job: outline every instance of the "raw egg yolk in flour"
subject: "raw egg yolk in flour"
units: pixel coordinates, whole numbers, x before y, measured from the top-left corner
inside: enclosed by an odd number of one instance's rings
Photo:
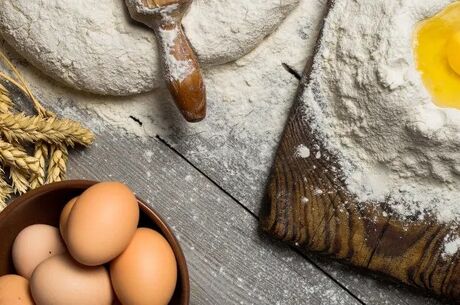
[[[418,70],[421,72],[422,78],[426,86],[432,95],[435,104],[441,107],[460,108],[460,0],[446,7],[446,8],[438,14],[420,23],[416,32],[415,45],[415,50]]]
[[[459,75],[460,75],[460,31],[453,35],[448,44],[447,49],[448,62],[449,62],[451,68]]]

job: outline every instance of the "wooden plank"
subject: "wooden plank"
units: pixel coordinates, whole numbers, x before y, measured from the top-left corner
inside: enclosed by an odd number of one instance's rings
[[[348,192],[344,181],[335,173],[340,172],[340,166],[334,155],[329,153],[311,130],[303,111],[302,93],[308,88],[309,70],[303,76],[298,98],[289,119],[279,147],[264,201],[264,208],[261,214],[262,227],[265,231],[279,239],[297,246],[307,251],[321,253],[360,268],[383,274],[403,283],[455,301],[460,301],[460,255],[443,255],[445,241],[448,236],[458,236],[460,229],[455,224],[440,224],[435,219],[427,220],[402,220],[392,215],[391,207],[385,204],[360,203]],[[296,151],[302,145],[310,147],[312,157],[318,152],[322,157],[301,158]]]
[[[164,216],[175,231],[180,240],[189,263],[192,282],[192,304],[300,304],[305,302],[311,304],[361,304],[357,300],[300,255],[259,234],[256,218],[176,154],[156,139],[142,141],[135,137],[130,137],[117,130],[105,125],[104,121],[92,114],[68,105],[64,107],[62,102],[59,107],[54,107],[56,113],[88,123],[98,134],[98,140],[91,149],[72,152],[69,167],[70,177],[82,179],[119,180],[125,181],[138,191],[139,196],[149,201],[152,206]],[[33,85],[43,85],[51,91],[42,91],[45,103],[51,107],[54,101],[47,95],[57,88],[39,75]],[[29,77],[35,73],[34,69],[29,68],[26,73]]]
[[[258,213],[263,191],[273,155],[265,152],[275,150],[289,104],[288,103],[273,105],[272,111],[277,112],[276,116],[269,116],[264,113],[268,110],[263,108],[266,104],[262,101],[253,107],[254,112],[247,117],[247,122],[231,124],[232,119],[220,119],[209,117],[206,123],[215,126],[212,130],[197,128],[197,132],[184,132],[170,135],[165,137],[166,141],[212,179],[253,212]],[[312,256],[312,260],[366,303],[371,304],[406,304],[410,305],[429,304],[441,304],[437,300],[412,291],[403,286],[392,283],[380,277],[358,273],[355,269]],[[264,121],[269,122],[271,132],[257,136],[255,142],[252,129],[257,128]],[[210,113],[220,113],[225,106],[217,104],[210,104]],[[260,71],[260,75],[254,77],[266,77],[265,71]],[[306,49],[308,53],[313,51],[309,45]],[[280,65],[269,69],[282,69]],[[291,82],[299,83],[293,76]],[[245,101],[238,101],[238,103],[245,103]]]
[[[154,139],[144,142],[105,129],[100,131],[96,144],[91,149],[72,154],[69,168],[71,177],[103,180],[112,179],[124,181],[133,187],[139,196],[144,199],[165,217],[176,233],[183,247],[190,269],[192,285],[192,304],[359,304],[359,302],[324,274],[291,250],[281,247],[276,243],[259,236],[256,219],[236,202],[163,144]]]
[[[158,134],[162,136],[196,166],[251,210],[257,213],[265,182],[275,150],[291,105],[288,98],[293,96],[298,83],[296,78],[286,71],[284,77],[274,80],[275,88],[269,88],[263,93],[255,92],[243,99],[220,100],[217,95],[211,103],[208,120],[202,124],[191,127],[182,125],[179,117],[174,115],[176,110],[171,106],[164,91],[139,97],[122,99],[127,103],[121,103],[121,99],[96,97],[68,90],[43,77],[32,67],[28,67],[26,73],[34,86],[50,104],[62,106],[62,112],[72,114],[72,107],[92,108],[92,104],[103,103],[112,109],[117,101],[126,113],[126,119],[114,122],[114,118],[104,115],[111,123],[122,128],[126,125],[137,125],[128,117],[132,115],[142,120],[144,126],[139,126],[139,131],[144,130],[147,135]],[[351,271],[346,267],[314,258],[315,262],[368,304],[392,304],[399,305],[438,304],[437,302],[414,295],[394,286]],[[313,43],[321,9],[325,5],[323,0],[302,0],[301,8],[309,23],[296,29],[306,39],[301,43],[305,50],[305,57],[311,56]],[[292,58],[280,58],[280,62],[275,66],[268,66],[253,76],[254,79],[271,76],[272,69],[283,69],[281,62],[289,63],[299,74],[305,61],[296,56]],[[75,115],[78,118],[87,120],[93,128],[103,128],[105,123],[92,113],[83,116]],[[277,90],[281,88],[289,93],[286,100],[270,102],[270,98],[273,94],[272,90]],[[143,112],[135,112],[130,106],[133,102],[146,104]],[[208,84],[210,90],[220,91],[219,84]],[[283,43],[282,36],[286,33],[280,32],[275,39],[279,43]],[[246,79],[242,79],[236,86],[245,86]],[[266,128],[262,132],[256,129],[261,127]],[[250,109],[244,113],[239,109]],[[223,72],[222,79],[227,75]],[[307,13],[316,11],[320,13]],[[60,101],[55,100],[56,95]]]
[[[325,271],[329,273],[366,304],[416,305],[436,305],[445,304],[440,301],[429,296],[421,294],[419,291],[415,292],[409,289],[405,286],[386,279],[379,276],[374,276],[367,273],[360,272],[356,269],[338,262],[332,261],[325,257],[321,257],[310,254],[313,260]]]
[[[207,124],[212,124],[215,128],[209,131],[196,128],[200,131],[192,134],[174,134],[166,137],[166,141],[172,145],[183,155],[252,211],[257,213],[263,187],[265,183],[265,178],[268,173],[271,156],[263,151],[268,145],[269,149],[275,149],[277,133],[272,132],[260,137],[261,141],[256,141],[247,133],[251,134],[251,128],[257,128],[262,121],[270,121],[270,127],[275,126],[281,131],[281,125],[284,119],[287,108],[282,108],[287,104],[274,106],[276,111],[278,111],[277,120],[270,120],[264,114],[264,102],[260,102],[260,108],[254,107],[254,113],[247,118],[250,123],[246,124],[239,122],[233,125],[227,120],[209,118]],[[372,276],[365,276],[342,266],[338,271],[330,267],[331,262],[314,259],[316,263],[329,272],[341,283],[346,286],[364,301],[373,304],[438,304],[438,301],[431,298],[422,296],[418,293],[413,293],[405,288],[395,284],[391,284],[382,279],[376,279]],[[214,104],[215,109],[211,108],[210,113],[222,111],[222,106]],[[267,77],[262,70],[257,77]],[[311,45],[305,48],[312,53]],[[270,67],[270,69],[278,69],[282,67]],[[220,136],[212,136],[217,131]],[[336,269],[338,264],[332,263]],[[221,151],[227,149],[227,154]],[[241,189],[241,185],[248,186]],[[293,82],[297,81],[292,77]],[[245,101],[238,101],[239,104]]]
[[[333,175],[339,167],[335,159],[314,136],[304,118],[300,101],[295,107],[279,148],[272,177],[267,190],[266,205],[261,217],[264,230],[282,240],[298,245],[305,250],[317,252],[339,259],[355,266],[388,275],[404,283],[456,300],[460,300],[460,286],[457,281],[460,276],[460,261],[458,255],[450,256],[442,255],[444,241],[446,236],[459,234],[460,230],[450,225],[424,221],[402,221],[392,217],[388,207],[382,206],[358,204],[346,191],[342,181]],[[313,157],[317,151],[321,151],[322,158],[302,158],[297,155],[299,144],[311,147]]]

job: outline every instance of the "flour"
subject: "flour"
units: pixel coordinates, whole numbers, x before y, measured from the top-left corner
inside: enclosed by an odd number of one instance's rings
[[[0,1],[0,34],[23,56],[34,65],[49,76],[74,88],[99,94],[122,95],[136,94],[164,86],[156,43],[152,30],[131,20],[124,2],[120,0],[87,0],[83,1],[65,0],[35,1],[18,0],[14,1]],[[203,66],[212,66],[237,60],[255,48],[268,35],[272,33],[296,6],[299,0],[239,0],[235,1],[215,0],[195,0],[189,12],[183,20],[184,29]]]
[[[179,8],[179,4],[178,3],[170,4],[165,6],[159,7],[147,7],[142,1],[138,0],[125,0],[126,3],[131,7],[135,8],[137,12],[142,14],[145,15],[151,15],[156,13],[160,13],[162,17],[163,18],[167,20],[174,20],[171,18],[171,14]]]
[[[176,58],[174,54],[176,46],[177,34],[177,30],[160,29],[159,34],[160,40],[166,53],[164,55],[167,65],[166,77],[170,78],[176,81],[181,82],[187,78],[194,70],[194,66],[192,60],[180,60]]]
[[[256,212],[260,205],[260,201],[279,141],[297,91],[299,83],[298,79],[284,68],[283,64],[289,65],[299,76],[312,55],[326,7],[324,0],[301,0],[298,7],[290,14],[275,32],[265,38],[253,51],[237,61],[211,68],[204,67],[203,72],[207,89],[208,101],[208,117],[200,124],[185,124],[166,89],[162,88],[149,93],[129,97],[97,96],[67,89],[30,66],[16,54],[16,61],[35,93],[59,114],[82,121],[95,131],[107,129],[117,133],[121,132],[144,139],[159,137],[171,145],[192,163],[230,192],[241,202]],[[242,181],[246,187],[240,187]]]
[[[297,147],[296,155],[300,157],[305,159],[310,157],[311,153],[309,148],[302,144]]]
[[[315,58],[311,80],[304,93],[305,117],[316,135],[322,142],[329,152],[337,156],[347,188],[360,202],[389,202],[394,211],[403,216],[423,218],[428,215],[435,215],[442,223],[460,219],[460,110],[444,109],[435,106],[417,71],[413,54],[413,37],[416,23],[435,14],[454,0],[409,0],[403,1],[369,0],[363,1],[337,0],[327,19],[319,51]]]
[[[444,258],[455,255],[460,249],[460,237],[447,235],[444,240],[444,247],[443,252],[442,254]]]

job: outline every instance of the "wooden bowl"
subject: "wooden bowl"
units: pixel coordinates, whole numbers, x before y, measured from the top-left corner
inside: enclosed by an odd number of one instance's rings
[[[64,206],[69,200],[78,195],[97,182],[91,181],[76,180],[56,183],[45,186],[29,192],[13,201],[4,211],[0,213],[0,276],[11,273],[15,273],[11,255],[11,250],[15,238],[21,230],[30,225],[35,224],[47,224],[59,227],[59,219],[61,211]],[[161,233],[169,242],[175,254],[178,266],[178,282],[172,299],[169,305],[188,305],[190,296],[190,287],[188,271],[186,261],[181,248],[171,229],[161,217],[153,209],[149,207],[140,199],[138,199],[139,205],[141,212],[139,226],[152,228]]]

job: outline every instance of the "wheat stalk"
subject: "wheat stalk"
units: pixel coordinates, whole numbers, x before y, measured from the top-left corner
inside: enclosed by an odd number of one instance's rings
[[[0,115],[0,131],[5,138],[10,142],[35,142],[44,141],[51,144],[56,144],[65,143],[70,146],[74,146],[76,144],[80,144],[86,146],[90,145],[94,140],[94,136],[92,132],[87,129],[82,127],[79,123],[65,119],[59,119],[52,117],[45,119],[41,117],[33,117],[22,114],[15,114],[5,113]]]
[[[56,115],[44,108],[38,100],[32,93],[23,76],[19,72],[13,64],[6,56],[3,52],[0,51],[0,61],[7,65],[8,67],[13,73],[16,76],[17,80],[16,80],[1,72],[0,73],[0,77],[7,81],[13,85],[29,98],[37,112],[40,116],[45,117],[52,117]]]
[[[51,145],[51,156],[48,167],[48,172],[47,183],[62,181],[66,173],[67,169],[66,165],[68,158],[68,153],[67,148],[63,145]]]
[[[19,80],[17,81],[10,77],[0,72],[0,76],[16,86],[20,90],[29,97],[38,113],[43,116],[51,116],[52,113],[45,109],[32,93],[25,80],[10,60],[6,56],[3,52],[0,51],[0,61],[6,64],[16,77]]]
[[[15,167],[23,171],[34,174],[37,174],[39,170],[39,161],[35,158],[30,156],[21,148],[0,140],[0,160],[5,164],[11,167]]]

